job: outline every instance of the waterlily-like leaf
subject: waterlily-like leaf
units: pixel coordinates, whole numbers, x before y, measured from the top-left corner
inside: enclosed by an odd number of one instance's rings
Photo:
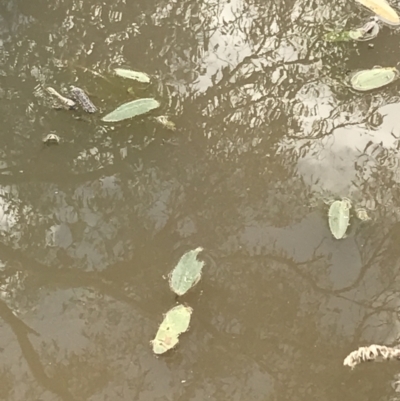
[[[190,251],[189,251],[182,256],[178,263],[169,276],[169,283],[171,290],[179,296],[183,295],[199,281],[201,276],[201,272],[205,262],[197,259],[197,254],[203,250],[202,246],[195,249]]]
[[[351,205],[349,201],[345,199],[341,201],[338,200],[332,203],[329,210],[329,226],[332,234],[336,239],[340,239],[344,237],[348,227],[349,223],[350,211]]]
[[[353,88],[358,91],[366,91],[376,89],[384,86],[392,82],[399,77],[399,73],[397,69],[393,67],[378,67],[366,70],[359,71],[351,75],[350,83]]]
[[[161,354],[173,348],[179,341],[179,335],[187,331],[189,327],[192,312],[192,308],[182,305],[177,305],[166,313],[163,321],[159,327],[155,338],[151,342],[155,354]]]
[[[102,121],[107,122],[116,122],[141,115],[146,113],[159,107],[160,103],[156,100],[152,98],[144,98],[125,103],[120,106],[113,111],[102,118]]]
[[[368,8],[372,11],[385,22],[391,25],[400,25],[400,20],[399,16],[393,8],[389,4],[386,0],[355,0],[359,3]]]
[[[127,69],[119,68],[115,68],[114,70],[116,74],[117,75],[124,78],[135,80],[142,83],[150,83],[150,77],[148,74]]]

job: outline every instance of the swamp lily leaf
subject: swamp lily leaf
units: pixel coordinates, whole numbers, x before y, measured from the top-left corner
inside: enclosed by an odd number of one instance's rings
[[[116,122],[141,115],[159,107],[160,103],[152,98],[144,98],[132,101],[131,101],[120,106],[113,111],[102,118],[102,121],[109,122]]]
[[[201,276],[201,272],[205,262],[197,259],[197,254],[203,250],[202,246],[195,249],[190,251],[189,251],[182,256],[178,263],[169,276],[169,283],[171,290],[179,296],[183,295],[199,281]]]
[[[355,0],[359,3],[368,8],[372,11],[385,22],[391,25],[400,25],[400,20],[399,16],[393,8],[389,4],[386,0]]]
[[[114,70],[116,74],[117,75],[124,78],[135,80],[142,83],[150,83],[150,76],[145,73],[135,71],[127,69],[119,68],[115,68]]]
[[[359,71],[355,73],[351,76],[350,83],[353,88],[358,91],[366,91],[376,89],[384,86],[392,82],[399,77],[399,73],[396,68],[392,67],[384,68],[383,67],[371,68],[373,69]]]
[[[340,239],[344,237],[347,230],[349,224],[350,212],[351,205],[349,201],[345,199],[346,200],[337,201],[333,202],[330,207],[328,217],[329,215],[329,226],[332,234],[336,239]]]
[[[155,339],[151,341],[153,348],[153,352],[156,354],[161,354],[173,348],[179,341],[179,335],[187,331],[189,327],[192,312],[192,308],[182,305],[177,305],[166,313],[163,321],[159,327]]]

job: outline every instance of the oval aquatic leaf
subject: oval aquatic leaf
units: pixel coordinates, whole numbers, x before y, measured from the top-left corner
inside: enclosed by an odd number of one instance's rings
[[[351,203],[347,200],[340,201],[336,201],[331,204],[329,211],[329,225],[332,235],[337,239],[343,238],[346,232],[349,222]]]
[[[145,73],[135,71],[127,69],[119,68],[115,68],[114,70],[116,74],[117,75],[124,78],[131,79],[135,80],[142,83],[150,83],[150,76]]]
[[[132,101],[131,101],[120,106],[113,111],[102,118],[102,121],[107,122],[116,122],[141,115],[146,113],[159,107],[160,103],[152,98],[144,98]]]
[[[379,33],[380,28],[378,22],[378,17],[374,16],[367,22],[363,26],[347,31],[335,31],[329,32],[324,35],[324,41],[334,42],[347,41],[353,40],[360,41],[367,41],[375,38]]]
[[[157,332],[155,339],[151,341],[153,348],[153,352],[156,354],[161,354],[173,348],[179,341],[179,335],[187,331],[189,327],[192,312],[192,308],[182,305],[178,305],[170,310],[165,314],[164,319]]]
[[[360,91],[366,91],[382,87],[394,81],[398,77],[399,73],[396,68],[390,67],[388,68],[375,68],[367,70],[364,70],[354,73],[351,78],[350,83],[353,89]]]
[[[169,283],[171,290],[179,296],[183,295],[199,281],[201,276],[201,272],[205,262],[197,259],[197,254],[203,250],[202,246],[195,249],[190,251],[189,251],[182,256],[178,263],[169,276]]]
[[[386,0],[355,0],[359,3],[368,8],[372,11],[385,22],[391,25],[400,25],[400,20],[399,16],[393,8],[389,4]]]

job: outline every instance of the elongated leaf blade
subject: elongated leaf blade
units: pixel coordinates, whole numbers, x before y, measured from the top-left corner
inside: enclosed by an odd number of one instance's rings
[[[115,68],[114,71],[118,76],[125,78],[134,80],[143,83],[150,83],[150,76],[145,73],[140,72],[127,69],[119,68]]]
[[[190,251],[189,251],[182,256],[178,263],[169,276],[169,283],[171,290],[179,296],[183,295],[198,282],[201,276],[201,272],[205,262],[197,259],[197,254],[203,250],[202,246],[195,249]]]
[[[386,0],[355,0],[359,3],[368,8],[372,11],[385,22],[391,25],[400,25],[400,20],[399,16],[393,8],[389,4]]]
[[[336,239],[340,239],[344,237],[347,230],[349,224],[350,210],[350,206],[348,201],[334,201],[330,207],[329,212],[329,226],[332,234]]]
[[[102,121],[107,122],[116,122],[135,117],[146,113],[159,107],[160,107],[160,103],[156,100],[152,98],[144,98],[125,103],[118,107],[113,111],[102,118]]]
[[[162,354],[176,346],[179,341],[179,335],[187,331],[189,327],[192,312],[193,312],[192,308],[182,305],[178,305],[170,310],[165,314],[164,319],[159,328],[155,337],[151,342],[154,354]]]

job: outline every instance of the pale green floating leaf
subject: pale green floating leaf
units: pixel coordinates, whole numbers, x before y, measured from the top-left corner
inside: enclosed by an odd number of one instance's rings
[[[109,122],[116,122],[141,115],[160,107],[160,103],[152,98],[144,98],[131,101],[120,106],[113,111],[102,118],[102,121]]]
[[[202,246],[195,249],[190,251],[189,251],[182,256],[178,263],[169,276],[169,283],[171,290],[179,296],[183,295],[199,281],[201,276],[201,272],[205,262],[197,259],[197,254],[203,250]]]
[[[153,347],[153,352],[156,354],[162,354],[169,350],[173,348],[177,345],[179,341],[178,337],[173,337],[167,332],[163,331],[163,332],[159,331],[157,334],[157,338],[151,341],[151,343]]]
[[[329,226],[332,234],[336,239],[340,239],[344,237],[347,230],[349,224],[350,212],[351,204],[349,200],[345,199],[341,201],[336,201],[331,204],[329,211]]]
[[[368,8],[372,11],[385,22],[392,25],[400,25],[400,18],[396,12],[389,4],[386,0],[355,0],[359,3]]]
[[[189,327],[192,312],[192,308],[182,305],[178,305],[170,310],[165,314],[164,319],[157,332],[155,339],[151,341],[153,348],[154,354],[161,354],[173,348],[179,341],[179,335],[187,331]]]
[[[192,308],[187,306],[181,305],[181,304],[176,306],[167,312],[165,316],[164,320],[160,326],[160,329],[167,330],[172,333],[178,335],[187,331],[189,327],[191,312],[192,314]]]
[[[355,73],[351,76],[350,83],[353,89],[360,91],[366,91],[376,89],[384,86],[392,82],[398,78],[399,74],[398,70],[393,67],[384,68],[380,67],[359,71]]]
[[[128,69],[119,68],[115,68],[114,70],[116,74],[117,75],[124,78],[135,80],[142,83],[150,83],[150,76],[145,73],[135,71]]]

